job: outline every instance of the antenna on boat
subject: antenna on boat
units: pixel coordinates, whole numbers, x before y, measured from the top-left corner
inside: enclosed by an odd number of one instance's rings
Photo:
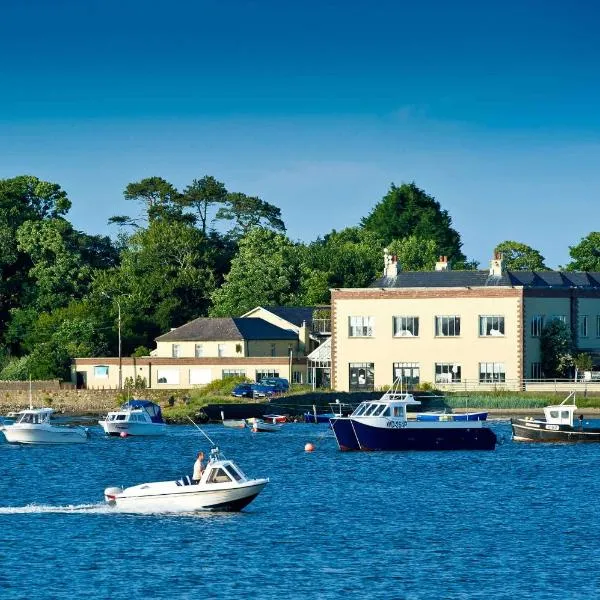
[[[216,445],[212,439],[195,423],[191,417],[187,416],[187,417],[194,426],[207,438],[214,448]]]
[[[33,409],[32,398],[32,384],[31,373],[29,376],[29,402],[30,406],[29,407],[31,411]]]

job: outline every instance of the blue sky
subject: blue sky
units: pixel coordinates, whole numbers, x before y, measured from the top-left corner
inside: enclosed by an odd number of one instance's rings
[[[115,234],[105,223],[111,215],[136,212],[121,196],[127,183],[158,174],[181,188],[207,173],[215,176],[233,191],[256,195],[280,207],[291,238],[309,241],[332,230],[357,224],[385,194],[391,182],[415,181],[447,209],[463,239],[463,252],[487,266],[494,244],[511,238],[540,250],[552,268],[569,262],[568,247],[599,227],[600,141],[600,36],[596,33],[600,10],[590,1],[424,2],[327,0],[316,1],[228,0],[133,1],[5,0],[0,28],[0,178],[27,173],[62,184],[74,204],[69,216],[77,228],[93,233]]]

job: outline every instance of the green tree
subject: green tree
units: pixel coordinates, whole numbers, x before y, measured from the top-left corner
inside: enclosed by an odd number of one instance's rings
[[[540,340],[540,346],[542,370],[544,376],[552,378],[557,377],[566,376],[568,368],[572,365],[573,343],[571,331],[567,325],[561,320],[557,319],[553,319],[546,324],[541,333]]]
[[[593,360],[590,354],[584,352],[580,352],[573,357],[573,363],[576,369],[575,374],[575,380],[577,380],[579,373],[587,371],[591,371],[593,367]]]
[[[211,209],[223,204],[227,201],[228,193],[224,184],[218,181],[213,176],[204,176],[201,180],[194,179],[191,185],[185,188],[179,202],[182,206],[195,209],[198,215],[201,231],[206,234],[210,218],[209,214]]]
[[[275,206],[256,197],[251,197],[241,193],[228,193],[224,206],[217,211],[216,219],[233,220],[235,224],[231,233],[237,237],[244,237],[252,228],[259,227],[264,227],[269,228],[276,232],[283,233],[286,229],[284,223],[281,218],[281,210]]]
[[[422,239],[414,235],[411,235],[401,240],[394,240],[388,246],[389,253],[396,256],[402,271],[433,271],[439,255],[437,249],[435,240],[429,239]]]
[[[287,305],[297,303],[301,280],[301,250],[298,244],[294,244],[283,235],[263,228],[257,227],[240,240],[238,255],[232,260],[230,272],[226,275],[224,284],[212,294],[213,305],[210,312],[211,316],[238,316],[259,305]]]
[[[398,187],[392,184],[390,190],[366,218],[362,219],[361,224],[364,228],[377,234],[387,245],[396,239],[401,240],[411,235],[421,239],[430,239],[435,241],[439,254],[447,256],[457,268],[467,260],[461,250],[462,244],[458,232],[452,228],[452,221],[447,211],[442,209],[439,203],[431,196],[427,194],[413,183],[408,184],[404,183]]]
[[[495,251],[502,253],[504,266],[507,270],[522,271],[543,271],[548,269],[544,263],[544,258],[540,252],[523,243],[508,240],[502,242],[496,246]]]
[[[569,247],[569,253],[572,260],[563,269],[570,271],[583,271],[600,272],[600,232],[592,232],[582,239],[579,244]]]

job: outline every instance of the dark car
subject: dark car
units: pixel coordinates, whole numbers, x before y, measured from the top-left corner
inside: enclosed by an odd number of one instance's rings
[[[287,392],[289,389],[289,383],[287,379],[278,377],[271,377],[267,378],[263,378],[260,383],[267,386],[271,387],[275,389],[276,393]]]
[[[244,383],[236,385],[231,394],[232,396],[237,397],[254,398],[255,396],[253,385]]]
[[[251,385],[254,393],[254,397],[262,398],[263,397],[269,397],[278,392],[275,386],[262,384],[264,383],[263,382],[257,383]]]

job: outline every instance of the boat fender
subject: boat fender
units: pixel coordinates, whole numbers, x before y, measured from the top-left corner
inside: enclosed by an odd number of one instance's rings
[[[105,501],[110,505],[116,504],[116,496],[122,493],[123,489],[120,487],[109,487],[104,490]]]

